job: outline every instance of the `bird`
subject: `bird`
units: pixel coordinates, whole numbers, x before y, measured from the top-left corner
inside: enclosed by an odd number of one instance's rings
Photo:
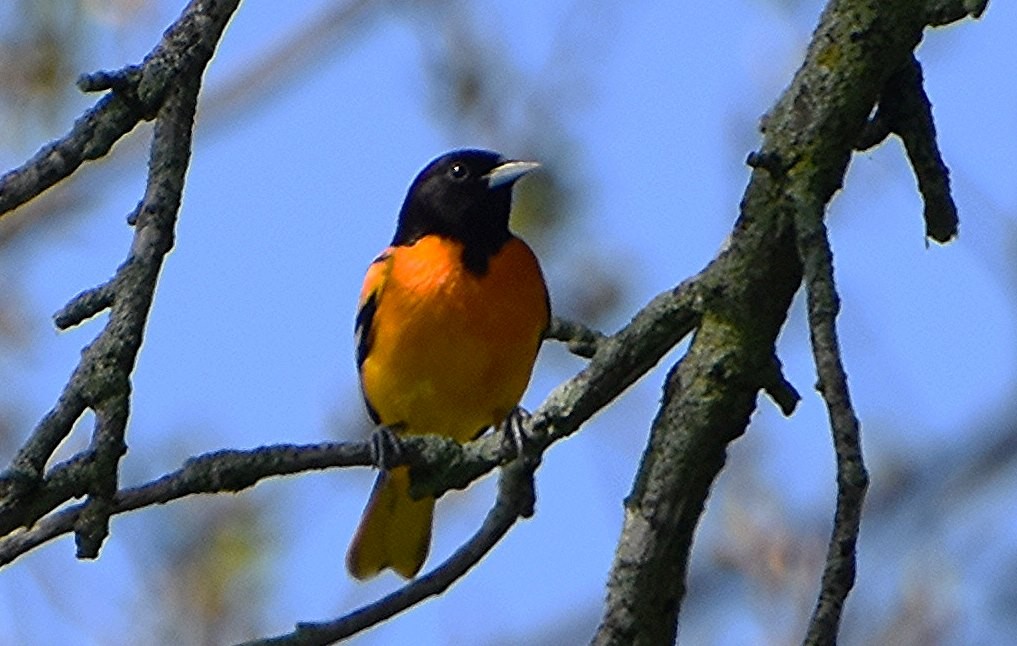
[[[541,165],[537,162],[513,160],[488,150],[462,149],[445,153],[429,163],[413,180],[402,205],[392,241],[369,265],[361,292],[355,322],[356,357],[362,394],[372,421],[396,435],[439,434],[464,443],[501,424],[514,413],[528,384],[543,336],[550,323],[550,300],[541,267],[531,248],[509,230],[513,185]],[[409,466],[400,466],[380,471],[346,556],[348,572],[358,580],[370,579],[388,568],[408,580],[418,574],[429,552],[435,498],[411,498]]]

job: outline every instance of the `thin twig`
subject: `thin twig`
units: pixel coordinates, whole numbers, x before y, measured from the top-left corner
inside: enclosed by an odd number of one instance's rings
[[[957,209],[950,190],[949,171],[940,153],[929,99],[924,89],[922,70],[916,58],[912,56],[908,64],[892,77],[890,85],[893,89],[891,100],[898,105],[893,125],[894,130],[901,138],[915,174],[924,202],[924,217],[927,236],[943,244],[957,235],[958,223]]]
[[[854,583],[856,566],[856,546],[868,476],[863,461],[859,433],[859,424],[851,403],[845,370],[841,359],[835,320],[841,306],[834,282],[832,255],[820,205],[801,205],[796,215],[797,243],[802,262],[807,295],[809,328],[818,377],[817,388],[827,405],[837,462],[837,496],[834,526],[828,548],[819,597],[804,642],[807,646],[825,646],[836,642],[844,603]]]
[[[77,295],[54,315],[54,324],[60,329],[64,330],[79,324],[107,309],[113,304],[115,293],[114,284],[111,280],[99,286],[83,291]]]
[[[600,332],[587,327],[580,323],[553,316],[550,326],[545,334],[545,339],[559,341],[565,343],[570,352],[584,358],[591,358],[596,352],[599,345],[606,336]]]
[[[764,372],[762,384],[764,390],[785,416],[790,417],[794,412],[801,398],[796,388],[788,381],[783,372],[782,365],[778,357],[774,354],[770,365]]]
[[[958,223],[957,209],[950,190],[949,171],[939,150],[930,101],[925,91],[921,66],[913,53],[904,65],[888,79],[882,92],[877,111],[864,127],[855,145],[858,150],[865,150],[879,144],[891,133],[898,135],[902,140],[923,197],[926,236],[943,244],[957,235]]]

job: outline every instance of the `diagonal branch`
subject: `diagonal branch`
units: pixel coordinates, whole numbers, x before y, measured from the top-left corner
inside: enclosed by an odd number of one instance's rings
[[[71,328],[96,315],[110,308],[113,304],[115,296],[115,283],[111,280],[103,284],[80,293],[54,315],[54,323],[59,329],[64,330]]]
[[[285,635],[248,642],[243,646],[321,646],[346,638],[384,621],[428,598],[441,594],[462,577],[484,557],[507,533],[518,519],[532,516],[534,501],[534,471],[539,462],[519,458],[502,468],[496,502],[475,534],[454,552],[447,560],[425,575],[413,580],[391,594],[333,621],[314,623],[299,623],[294,631]]]
[[[513,460],[503,471],[498,500],[478,533],[439,568],[397,592],[347,616],[319,624],[302,624],[278,643],[305,644],[325,643],[364,629],[448,588],[486,554],[520,517],[532,515],[533,497],[532,474],[549,445],[574,433],[592,414],[604,407],[653,366],[696,325],[704,298],[699,276],[657,296],[615,335],[598,339],[596,353],[587,368],[555,390],[527,423],[532,460]],[[370,464],[370,451],[367,443],[266,447],[249,451],[220,451],[190,460],[182,469],[139,487],[122,491],[113,498],[107,511],[112,515],[193,495],[244,489],[267,477],[332,467]],[[450,488],[460,488],[511,458],[515,450],[506,447],[499,434],[491,434],[462,446],[438,436],[405,437],[403,457],[414,469],[415,487],[423,493],[439,494]],[[48,515],[25,532],[15,533],[0,541],[0,566],[57,536],[74,530],[87,509],[88,502]],[[41,488],[77,487],[89,461],[77,457],[51,470]]]
[[[129,259],[118,271],[114,280],[109,329],[115,331],[108,335],[104,332],[89,350],[96,363],[109,362],[115,365],[102,379],[102,388],[90,397],[96,420],[90,451],[92,459],[92,476],[88,488],[89,498],[74,528],[79,558],[95,558],[108,532],[108,522],[113,509],[113,498],[118,489],[119,459],[128,451],[125,437],[130,404],[130,377],[141,343],[144,328],[151,306],[163,259],[173,246],[175,224],[180,205],[191,152],[191,135],[201,82],[199,69],[182,71],[181,78],[157,113],[153,137],[146,194],[138,210],[135,239]]]
[[[264,97],[285,92],[307,74],[312,74],[317,67],[309,63],[334,54],[369,27],[370,20],[389,5],[377,0],[348,0],[327,4],[278,42],[266,43],[262,51],[251,56],[246,65],[218,83],[204,87],[198,115],[199,131],[206,136],[233,123],[236,115]],[[145,127],[130,130],[136,137],[123,137],[117,143],[115,153],[104,158],[102,164],[92,167],[89,174],[73,173],[40,195],[21,205],[13,217],[0,216],[0,248],[41,222],[77,217],[82,206],[95,199],[94,187],[142,163],[143,147],[147,147],[148,134]],[[130,91],[131,71],[142,67],[138,65],[113,73],[101,72],[82,77],[78,84],[83,91],[98,91],[106,86],[124,99]],[[115,132],[115,128],[103,127],[108,131]]]

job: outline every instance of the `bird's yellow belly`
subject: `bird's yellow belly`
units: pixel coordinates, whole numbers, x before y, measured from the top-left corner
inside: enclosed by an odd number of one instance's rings
[[[547,298],[535,259],[523,242],[513,239],[492,260],[484,276],[474,275],[461,267],[458,247],[446,243],[421,256],[426,262],[401,262],[394,265],[380,297],[373,325],[371,350],[361,366],[362,383],[366,397],[385,425],[404,426],[407,433],[437,433],[465,442],[486,427],[500,423],[523,396],[548,317]]]

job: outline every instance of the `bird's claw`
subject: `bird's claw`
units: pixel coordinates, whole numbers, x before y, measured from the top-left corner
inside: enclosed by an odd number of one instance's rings
[[[379,469],[387,470],[402,462],[403,452],[402,442],[392,427],[385,425],[381,425],[370,435],[370,452],[372,463]]]
[[[532,439],[526,428],[526,424],[531,418],[530,413],[521,407],[517,406],[512,410],[503,423],[501,428],[504,435],[504,441],[510,445],[514,451],[515,458],[530,457],[532,444]]]

